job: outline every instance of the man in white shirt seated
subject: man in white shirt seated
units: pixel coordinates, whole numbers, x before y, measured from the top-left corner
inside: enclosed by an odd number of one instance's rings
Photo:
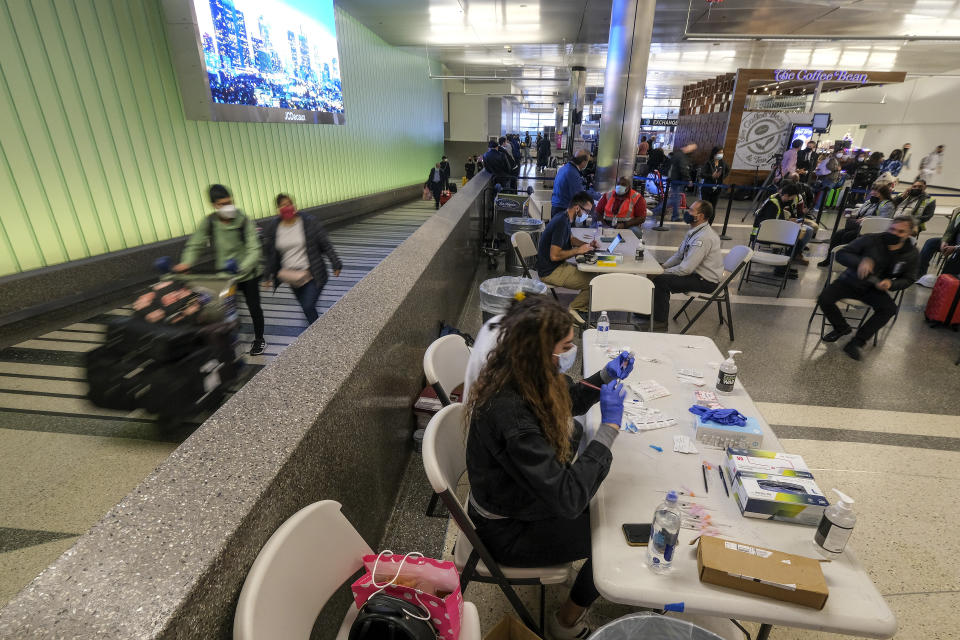
[[[710,293],[714,291],[723,277],[724,270],[721,252],[721,239],[711,227],[714,217],[713,206],[708,202],[701,200],[694,203],[684,215],[684,221],[691,226],[677,252],[663,263],[664,274],[650,277],[655,286],[654,296],[653,327],[655,331],[667,331],[669,314],[670,294],[676,292],[697,292]]]

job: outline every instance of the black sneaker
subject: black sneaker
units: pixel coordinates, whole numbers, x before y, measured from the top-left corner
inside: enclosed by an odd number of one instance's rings
[[[845,327],[841,329],[835,329],[823,337],[823,342],[835,342],[852,331],[854,330],[849,327]]]
[[[818,262],[816,266],[819,267],[823,268],[827,267],[831,264],[830,263],[829,259],[826,259],[819,262]]]
[[[261,338],[262,339],[257,339],[253,342],[250,350],[248,355],[255,356],[261,355],[265,352],[266,344],[265,340]]]
[[[861,345],[858,340],[852,339],[843,347],[843,351],[851,358],[857,361],[861,361]]]

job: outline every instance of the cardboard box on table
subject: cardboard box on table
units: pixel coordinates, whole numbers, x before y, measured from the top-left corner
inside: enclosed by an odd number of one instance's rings
[[[822,610],[827,600],[829,592],[819,561],[809,558],[710,536],[704,536],[700,538],[697,557],[698,569],[701,582],[727,587],[753,594]]]

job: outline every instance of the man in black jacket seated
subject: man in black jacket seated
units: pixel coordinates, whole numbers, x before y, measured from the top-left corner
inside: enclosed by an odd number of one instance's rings
[[[834,342],[853,331],[837,306],[837,301],[846,298],[858,299],[870,306],[873,310],[870,316],[844,348],[844,352],[856,361],[861,359],[860,349],[896,314],[897,308],[887,291],[896,291],[907,288],[916,280],[919,260],[919,255],[910,238],[914,233],[916,222],[912,215],[893,218],[886,232],[861,236],[836,253],[835,259],[847,268],[837,279],[823,290],[818,299],[818,304],[833,327],[832,331],[823,337],[824,342]]]

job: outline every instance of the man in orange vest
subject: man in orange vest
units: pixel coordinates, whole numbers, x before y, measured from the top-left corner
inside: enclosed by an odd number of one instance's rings
[[[619,178],[614,190],[603,194],[596,208],[597,215],[605,222],[616,229],[631,229],[634,233],[638,233],[647,215],[646,201],[638,191],[632,189],[631,180],[626,177]]]

